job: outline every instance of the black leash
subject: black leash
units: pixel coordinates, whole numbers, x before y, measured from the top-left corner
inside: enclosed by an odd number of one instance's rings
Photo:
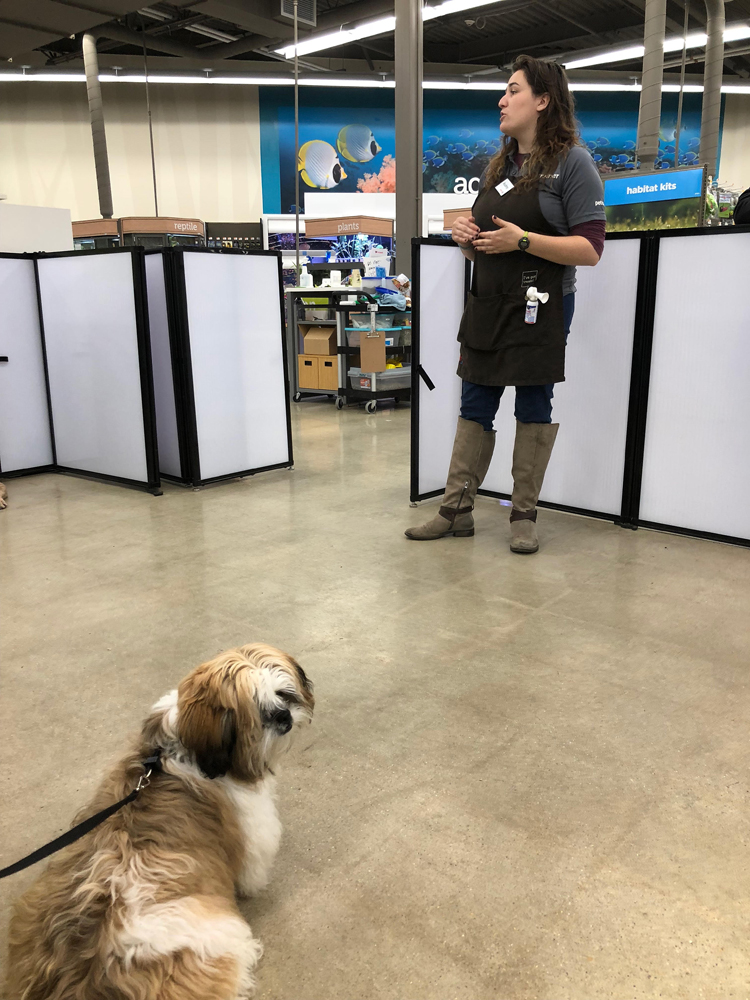
[[[153,754],[142,761],[146,773],[139,778],[137,785],[130,794],[118,802],[83,821],[59,837],[40,848],[24,858],[0,871],[0,880],[23,870],[48,857],[80,839],[105,821],[112,815],[134,800],[144,788],[149,786],[151,774],[161,772],[161,750],[157,749]]]

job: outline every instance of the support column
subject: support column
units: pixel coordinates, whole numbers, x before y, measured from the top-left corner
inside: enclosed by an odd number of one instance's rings
[[[637,151],[640,169],[652,170],[658,152],[662,97],[662,91],[666,10],[666,0],[646,0],[644,30],[644,50],[641,96],[640,100],[637,143]]]
[[[423,134],[422,91],[423,59],[422,0],[395,0],[395,80],[396,214],[396,273],[411,274],[411,238],[422,236],[422,150]]]

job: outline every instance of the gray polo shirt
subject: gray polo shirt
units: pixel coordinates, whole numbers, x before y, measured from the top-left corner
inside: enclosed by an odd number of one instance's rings
[[[574,146],[566,156],[561,156],[556,173],[541,180],[539,195],[540,209],[550,225],[562,235],[568,235],[572,227],[595,220],[605,221],[603,183],[590,153],[583,146]],[[576,267],[571,265],[565,267],[563,279],[563,294],[574,292],[576,285],[575,279]],[[511,179],[521,172],[515,162],[508,160],[506,167],[507,174]]]

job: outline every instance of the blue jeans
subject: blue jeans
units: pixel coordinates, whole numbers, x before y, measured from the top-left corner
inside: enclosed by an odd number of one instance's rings
[[[492,430],[494,421],[505,386],[487,386],[463,381],[460,414],[462,418],[480,423],[487,432]],[[544,385],[528,386],[517,386],[515,400],[515,418],[522,423],[551,423],[552,403],[554,383]],[[563,297],[564,328],[566,343],[574,313],[575,294],[571,293]]]

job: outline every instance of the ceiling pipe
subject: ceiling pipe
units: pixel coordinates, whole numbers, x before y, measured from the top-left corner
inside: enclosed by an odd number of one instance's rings
[[[661,114],[664,53],[664,43],[666,24],[666,0],[646,0],[644,28],[644,48],[642,80],[637,137],[637,155],[641,166],[647,169],[652,168],[658,151]]]
[[[703,95],[699,157],[701,164],[705,164],[709,175],[716,179],[719,148],[719,132],[721,109],[721,90],[723,73],[724,51],[725,5],[724,0],[705,0],[707,15],[706,31],[707,37],[704,77],[704,91]]]
[[[82,48],[91,125],[100,214],[105,220],[113,217],[113,208],[105,129],[96,44],[96,39],[88,32],[82,39]]]
[[[112,41],[135,45],[140,49],[143,45],[144,35],[148,48],[167,54],[192,59],[200,58],[202,51],[159,35],[153,36],[147,32],[139,32],[115,23],[108,23],[97,27],[89,33],[92,38],[105,38]]]

